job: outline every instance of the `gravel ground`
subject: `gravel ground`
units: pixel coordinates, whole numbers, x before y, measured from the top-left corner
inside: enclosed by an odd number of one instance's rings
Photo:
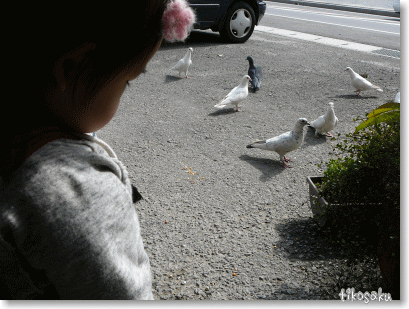
[[[337,142],[324,137],[315,138],[312,130],[305,128],[305,140],[299,149],[287,155],[293,160],[291,169],[284,169],[275,153],[244,147],[255,139],[271,137],[291,129],[298,118],[304,117],[311,121],[325,112],[328,102],[333,101],[340,124],[332,133],[344,135],[352,131],[356,125],[352,119],[361,116],[394,97],[399,88],[400,78],[399,60],[350,51],[256,32],[248,42],[239,45],[222,43],[217,34],[194,32],[185,44],[164,44],[146,68],[148,72],[132,82],[122,98],[121,106],[111,123],[98,132],[98,136],[110,144],[127,167],[132,180],[145,198],[137,207],[146,249],[151,261],[155,299],[222,300],[261,299],[337,299],[341,288],[354,287],[363,291],[382,284],[376,265],[367,262],[355,269],[349,266],[338,249],[325,242],[323,234],[314,222],[309,207],[306,176],[323,174],[318,164],[329,159],[332,148]],[[264,79],[260,91],[250,95],[242,104],[242,112],[218,111],[212,107],[240,82],[248,67],[248,54],[263,67]],[[344,70],[348,65],[361,74],[367,72],[370,81],[384,89],[383,93],[369,92],[360,97],[354,97],[349,76]],[[184,55],[188,47],[194,47],[189,79],[179,79],[177,72],[169,69]]]

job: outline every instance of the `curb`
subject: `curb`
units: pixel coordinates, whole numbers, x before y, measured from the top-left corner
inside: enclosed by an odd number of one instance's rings
[[[389,16],[394,17],[400,17],[400,14],[396,13],[393,9],[369,8],[370,7],[359,6],[335,4],[316,0],[269,0],[269,2],[275,2],[291,4],[308,6],[326,8],[330,9],[347,11],[363,13],[377,15]]]

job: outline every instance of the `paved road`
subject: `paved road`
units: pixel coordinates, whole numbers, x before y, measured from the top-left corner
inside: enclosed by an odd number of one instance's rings
[[[282,29],[292,30],[316,35],[355,42],[400,51],[400,17],[393,17],[359,13],[304,6],[300,6],[273,2],[268,1],[266,15],[261,21],[261,25]]]
[[[394,0],[318,0],[318,2],[330,3],[331,4],[343,5],[358,6],[370,8],[391,9],[393,8],[393,4]],[[314,1],[316,0],[311,0]]]
[[[147,72],[131,83],[121,100],[120,108],[112,121],[97,134],[110,144],[127,167],[131,179],[147,200],[137,205],[145,245],[152,264],[153,281],[156,299],[322,299],[324,290],[331,289],[331,298],[339,298],[331,286],[342,266],[335,249],[327,246],[314,225],[308,203],[306,176],[322,174],[322,168],[317,165],[331,158],[332,149],[339,139],[315,138],[312,131],[305,129],[305,139],[301,147],[287,156],[293,160],[291,169],[286,169],[279,163],[277,154],[256,149],[246,149],[246,145],[256,139],[271,137],[290,130],[297,119],[304,116],[311,121],[325,112],[327,102],[334,101],[339,124],[332,134],[344,135],[352,131],[356,125],[352,119],[364,115],[376,107],[395,97],[400,85],[400,60],[305,41],[257,31],[246,44],[225,44],[217,34],[195,31],[185,44],[164,44],[147,67]],[[248,68],[247,55],[252,55],[258,65],[263,65],[264,79],[260,91],[250,95],[242,105],[242,112],[235,113],[231,110],[217,111],[213,106],[238,84]],[[384,89],[383,93],[368,93],[359,98],[354,95],[348,74],[343,71],[347,66],[370,76],[370,80]],[[181,79],[170,69],[185,53],[188,47],[194,47],[190,79]]]

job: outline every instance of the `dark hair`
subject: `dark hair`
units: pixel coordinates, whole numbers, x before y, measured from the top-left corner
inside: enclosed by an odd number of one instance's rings
[[[48,124],[52,127],[54,119],[47,106],[46,99],[46,88],[54,83],[53,70],[56,61],[66,54],[86,43],[94,43],[96,47],[87,53],[81,62],[66,61],[63,68],[72,72],[77,80],[87,78],[87,93],[91,95],[124,69],[147,57],[162,38],[162,25],[161,20],[168,0],[147,0],[130,3],[119,1],[114,2],[64,1],[42,3],[34,2],[27,4],[8,4],[7,12],[20,12],[9,19],[15,23],[14,30],[9,30],[2,42],[6,50],[4,58],[5,62],[6,84],[3,89],[3,93],[9,93],[12,100],[4,104],[3,120],[0,127],[3,134],[7,132],[1,156],[0,176],[13,169],[9,163],[16,137],[23,135],[40,124]]]

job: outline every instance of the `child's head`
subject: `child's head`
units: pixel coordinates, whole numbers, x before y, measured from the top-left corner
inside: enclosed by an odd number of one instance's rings
[[[103,126],[104,120],[94,125],[86,121],[94,112],[98,114],[105,113],[100,109],[103,97],[119,100],[117,91],[106,89],[113,83],[124,89],[127,81],[136,78],[142,71],[161,43],[165,27],[169,32],[164,16],[165,8],[174,6],[174,2],[181,3],[187,8],[185,0],[147,0],[130,3],[121,1],[108,3],[83,1],[77,3],[72,1],[47,4],[33,4],[32,7],[23,6],[15,11],[24,11],[12,21],[19,25],[10,37],[9,46],[9,58],[14,62],[10,74],[20,76],[19,82],[20,91],[28,94],[27,99],[38,108],[44,108],[51,111],[53,116],[70,128],[82,132],[95,131]],[[116,111],[108,111],[107,119]],[[26,74],[21,74],[24,69]],[[24,82],[20,79],[24,76]]]
[[[12,94],[13,102],[4,105],[10,115],[11,124],[2,123],[2,131],[12,132],[10,139],[34,127],[49,126],[57,126],[61,129],[85,133],[95,131],[106,125],[116,112],[119,100],[129,80],[136,78],[143,70],[160,45],[164,34],[164,29],[169,29],[165,11],[169,6],[169,0],[146,0],[135,2],[118,2],[62,1],[42,3],[34,2],[22,5],[17,2],[8,5],[7,12],[19,12],[7,19],[16,25],[9,25],[3,39],[3,47],[5,51],[3,71],[7,77],[4,91]],[[194,17],[193,13],[183,0],[170,0],[185,3],[179,10],[179,14],[185,14],[188,9],[193,17],[190,24],[183,24],[190,31]]]
[[[54,116],[66,126],[76,131],[84,133],[97,131],[108,123],[115,114],[121,97],[128,82],[134,79],[144,71],[147,64],[159,47],[162,40],[159,36],[155,42],[147,42],[137,58],[130,57],[121,63],[119,56],[114,62],[106,52],[110,49],[112,54],[116,53],[109,48],[103,50],[98,54],[98,45],[93,43],[85,43],[61,58],[54,64],[53,75],[54,80],[46,85],[46,99],[47,105]],[[111,61],[111,69],[106,71],[99,69],[109,67],[104,65],[104,57],[108,65]]]

